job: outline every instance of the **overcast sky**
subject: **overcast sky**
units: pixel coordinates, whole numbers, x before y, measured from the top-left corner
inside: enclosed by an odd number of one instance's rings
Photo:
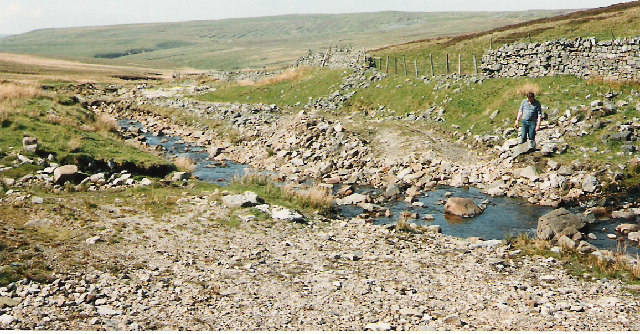
[[[535,0],[527,1],[505,0],[132,0],[0,0],[0,34],[16,34],[43,28],[90,26],[135,23],[165,22],[265,16],[295,13],[336,13],[371,12],[388,10],[429,12],[434,11],[510,11],[534,9],[568,9],[601,7],[627,1],[617,0]]]

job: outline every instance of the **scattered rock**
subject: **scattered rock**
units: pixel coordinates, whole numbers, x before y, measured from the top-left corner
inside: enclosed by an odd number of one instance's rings
[[[545,215],[539,218],[538,223],[537,232],[538,238],[547,240],[560,238],[560,236],[572,236],[577,233],[580,233],[587,226],[583,218],[577,215],[571,213],[567,210],[563,208],[556,209]]]
[[[251,207],[264,203],[264,200],[257,195],[257,194],[253,192],[248,191],[243,194],[233,195],[228,195],[223,197],[222,200],[225,205],[230,208]]]
[[[54,171],[54,182],[59,184],[63,184],[68,181],[73,182],[78,179],[78,167],[75,165],[67,165],[58,167]]]

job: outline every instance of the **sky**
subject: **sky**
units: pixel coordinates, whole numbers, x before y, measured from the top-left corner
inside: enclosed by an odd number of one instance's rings
[[[37,29],[138,23],[169,22],[196,20],[212,20],[228,18],[254,17],[301,13],[338,13],[371,12],[388,10],[425,12],[444,11],[514,11],[536,9],[576,9],[602,7],[621,2],[630,2],[623,0],[538,0],[526,1],[504,0],[280,0],[0,0],[0,35],[22,33]]]

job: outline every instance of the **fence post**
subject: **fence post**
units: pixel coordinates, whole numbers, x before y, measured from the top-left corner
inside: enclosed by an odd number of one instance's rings
[[[406,58],[406,57],[407,56],[403,55],[403,63],[404,75],[406,78],[407,74]]]
[[[397,74],[397,59],[398,58],[394,57],[394,74]]]
[[[475,54],[473,56],[474,67],[475,69],[475,74],[478,75],[478,73],[477,58]]]
[[[461,73],[461,54],[459,54],[458,61],[458,74],[460,77]]]
[[[386,64],[386,73],[389,73],[389,61],[390,57],[388,56],[387,55]]]
[[[611,32],[612,40],[615,40],[615,36],[612,29],[609,31]]]
[[[450,69],[449,60],[449,56],[450,55],[446,54],[446,73],[448,76]]]
[[[434,66],[432,54],[430,54],[430,59],[431,73],[432,77],[435,76],[434,70]]]
[[[528,34],[529,43],[533,43],[532,42],[531,36],[529,31]]]
[[[418,74],[419,74],[418,70],[417,59],[414,59],[415,73],[416,78],[418,78]]]

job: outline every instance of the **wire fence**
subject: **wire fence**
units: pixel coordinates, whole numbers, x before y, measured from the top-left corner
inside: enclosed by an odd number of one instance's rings
[[[373,57],[374,66],[381,72],[419,78],[423,76],[432,76],[456,74],[461,75],[470,75],[479,74],[482,60],[482,55],[469,52],[455,54],[439,53],[417,56],[398,55]],[[564,39],[569,40],[586,39],[595,38],[600,41],[616,39],[622,37],[629,37],[628,33],[617,36],[613,29],[612,31],[593,34],[566,36],[533,36],[529,33],[525,33],[513,34],[509,36],[490,37],[487,44],[482,47],[473,49],[473,51],[478,51],[496,49],[500,48],[508,44],[527,43],[543,43],[549,41]]]
[[[405,56],[401,56],[373,57],[374,67],[382,72],[407,76],[412,76],[418,78],[424,76],[433,76],[454,74],[465,75],[478,74],[481,60],[477,55],[464,55],[460,54],[454,55],[445,54],[444,56],[435,56],[432,54],[426,57],[418,57],[410,59]]]

